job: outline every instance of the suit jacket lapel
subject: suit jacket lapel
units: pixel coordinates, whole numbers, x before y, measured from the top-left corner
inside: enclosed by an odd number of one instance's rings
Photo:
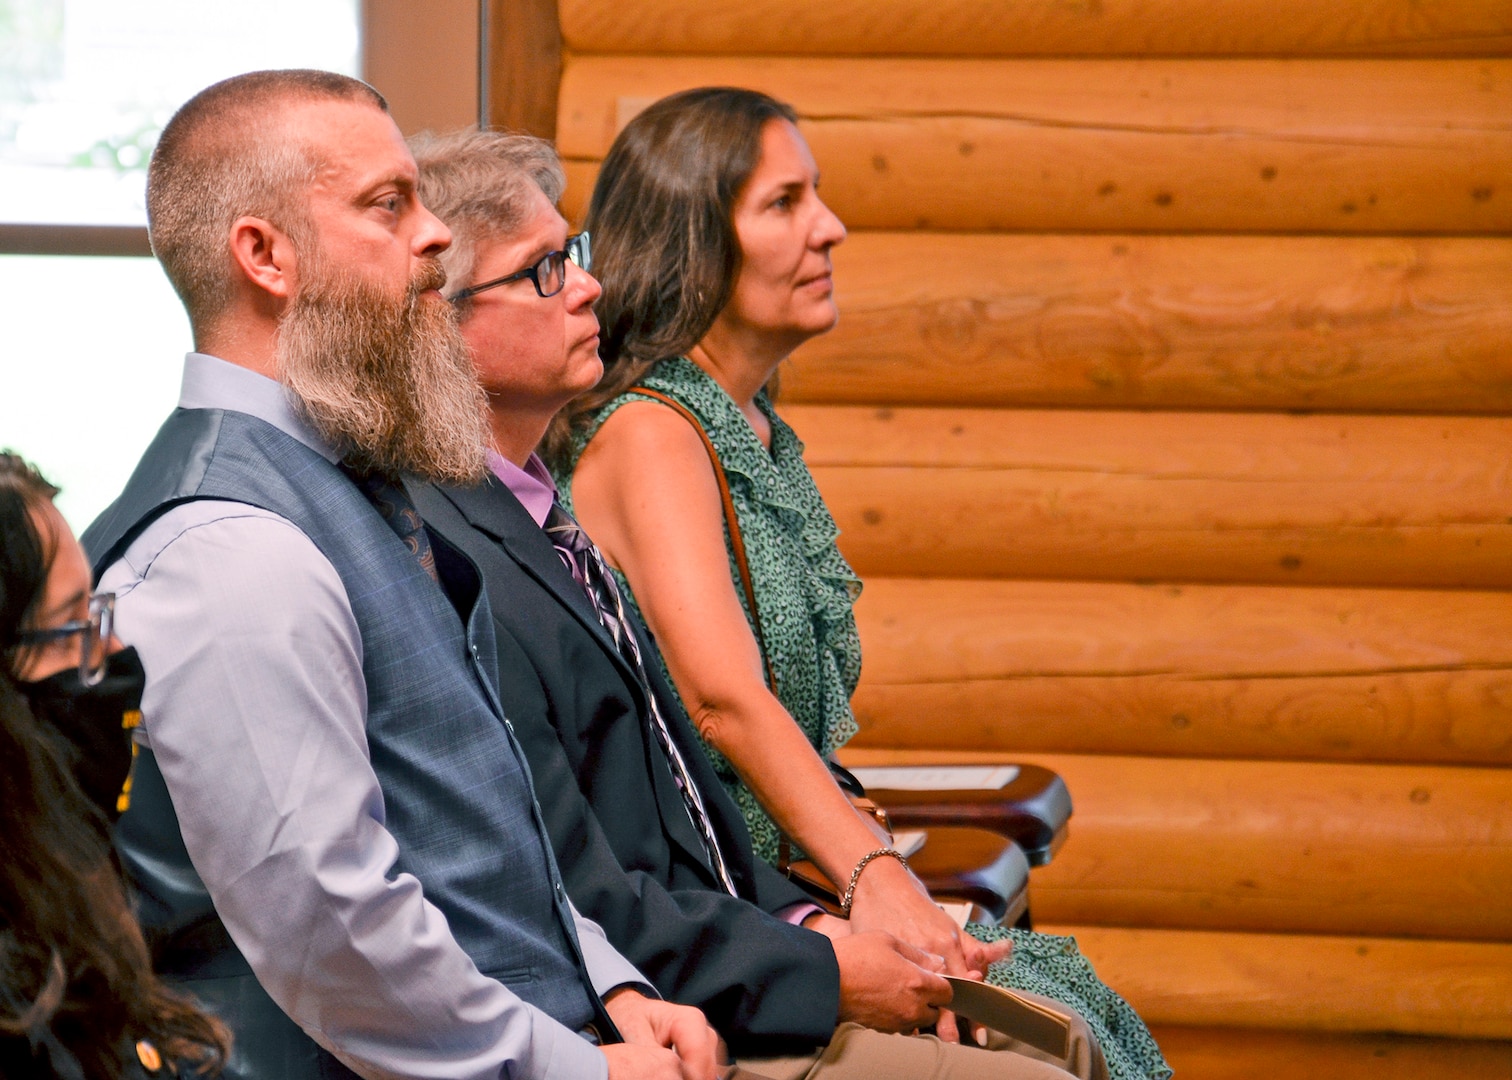
[[[568,569],[545,533],[508,489],[497,478],[489,477],[486,484],[471,488],[438,488],[473,526],[498,541],[508,555],[570,611],[635,685],[635,675],[601,622],[589,598]]]
[[[497,541],[505,553],[574,615],[619,668],[632,691],[644,701],[645,694],[637,676],[601,622],[582,586],[575,580],[543,530],[501,482],[490,476],[485,484],[470,488],[437,487],[438,492],[455,506],[470,525]],[[704,867],[712,884],[719,884],[703,850],[703,846],[667,768],[667,782],[652,785],[662,820],[681,847]],[[648,729],[644,733],[649,754],[665,763],[665,756]],[[682,746],[683,739],[677,742],[696,777],[698,771],[691,763],[690,752],[703,759],[703,748]],[[707,805],[712,794],[702,782],[699,787]],[[650,660],[645,637],[640,638],[643,655]]]

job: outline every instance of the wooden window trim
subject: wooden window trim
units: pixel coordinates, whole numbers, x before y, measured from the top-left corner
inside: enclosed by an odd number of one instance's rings
[[[558,0],[484,0],[486,56],[482,69],[484,84],[482,88],[486,120],[493,128],[524,133],[555,141],[563,49]]]

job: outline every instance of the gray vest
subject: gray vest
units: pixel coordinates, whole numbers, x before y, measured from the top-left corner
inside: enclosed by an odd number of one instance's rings
[[[591,1023],[612,1031],[586,975],[560,878],[524,758],[498,703],[492,621],[476,569],[466,557],[433,535],[444,594],[349,478],[318,454],[264,421],[233,411],[179,409],[166,421],[119,498],[83,535],[87,550],[98,553],[96,574],[114,562],[149,523],[178,503],[199,499],[239,501],[279,514],[304,532],[334,566],[345,587],[362,639],[370,757],[385,797],[386,825],[400,848],[394,871],[414,874],[478,969],[575,1031]],[[238,1038],[230,1077],[352,1076],[277,1010],[224,930],[184,849],[171,802],[151,754],[139,756],[131,808],[118,827],[117,844],[141,897],[141,915],[162,969],[220,1013]]]

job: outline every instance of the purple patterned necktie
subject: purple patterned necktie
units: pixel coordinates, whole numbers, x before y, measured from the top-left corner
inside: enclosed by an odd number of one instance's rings
[[[408,549],[431,579],[439,582],[433,549],[418,511],[402,487],[396,482],[378,473],[362,475],[344,468],[350,477]]]
[[[650,726],[668,762],[691,821],[703,842],[709,862],[723,887],[733,896],[737,891],[714,836],[711,822],[701,796],[687,769],[686,763],[673,741],[655,695],[652,691],[638,643],[630,630],[620,592],[599,551],[575,520],[559,503],[554,501],[543,528],[574,578],[586,593],[600,621],[637,677],[649,705]]]

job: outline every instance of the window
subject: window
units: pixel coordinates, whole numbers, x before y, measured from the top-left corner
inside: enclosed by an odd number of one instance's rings
[[[319,67],[356,75],[360,67],[358,0],[20,0],[0,0],[0,161],[0,186],[7,194],[0,221],[145,226],[143,187],[147,160],[159,131],[176,107],[203,87],[235,73],[267,67]]]
[[[0,384],[0,445],[20,452],[65,489],[58,506],[79,531],[119,492],[146,443],[176,401],[182,357],[191,345],[187,321],[158,265],[149,258],[35,254],[42,251],[145,251],[143,190],[147,160],[160,128],[178,105],[207,84],[243,71],[272,67],[318,67],[357,75],[360,68],[361,8],[354,0],[0,0],[0,192],[0,283],[4,307],[3,380]]]

